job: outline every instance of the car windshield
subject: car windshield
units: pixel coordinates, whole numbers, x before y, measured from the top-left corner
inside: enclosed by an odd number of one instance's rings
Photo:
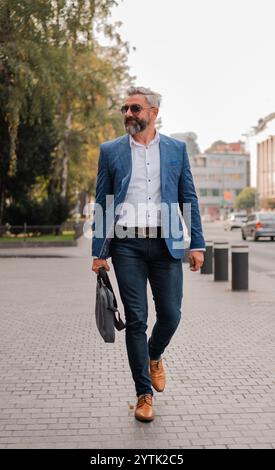
[[[274,221],[275,221],[275,213],[262,213],[264,214],[259,214],[259,219],[263,221],[269,220]]]
[[[238,214],[234,216],[236,217],[234,218],[239,219],[245,219],[248,217],[244,214]]]

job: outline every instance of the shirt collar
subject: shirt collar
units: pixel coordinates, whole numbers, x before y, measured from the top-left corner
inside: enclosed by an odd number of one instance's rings
[[[159,131],[158,133],[157,129],[154,137],[150,142],[148,145],[149,146],[159,142],[160,138]],[[145,147],[145,145],[140,143],[136,141],[135,140],[130,134],[129,136],[130,140],[130,144],[131,146],[134,145],[138,146]]]

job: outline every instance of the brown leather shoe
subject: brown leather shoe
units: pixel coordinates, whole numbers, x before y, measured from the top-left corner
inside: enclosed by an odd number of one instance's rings
[[[164,390],[166,382],[165,372],[164,369],[162,359],[158,360],[150,360],[150,369],[151,381],[153,386],[156,391],[161,392]]]
[[[151,394],[143,394],[138,397],[138,400],[135,411],[135,418],[143,422],[148,422],[153,420],[155,416],[154,413],[152,403],[152,398],[153,398]]]

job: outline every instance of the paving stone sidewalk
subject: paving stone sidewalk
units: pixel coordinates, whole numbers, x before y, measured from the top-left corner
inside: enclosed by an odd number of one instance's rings
[[[275,296],[274,281],[263,274],[250,274],[250,291],[246,293],[231,292],[230,283],[214,283],[213,276],[190,272],[184,264],[184,297],[182,322],[164,356],[168,382],[164,393],[155,395],[156,420],[151,423],[140,423],[134,419],[135,393],[126,355],[123,332],[117,333],[116,344],[105,344],[99,336],[95,327],[93,308],[95,292],[95,276],[90,270],[90,242],[82,238],[78,247],[47,249],[0,250],[0,337],[1,342],[0,429],[0,448],[253,448],[275,448]],[[149,299],[150,317],[148,334],[152,327],[155,315],[149,287]],[[112,270],[111,279],[115,282]]]

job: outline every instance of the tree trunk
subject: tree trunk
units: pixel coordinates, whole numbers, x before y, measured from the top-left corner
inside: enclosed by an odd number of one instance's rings
[[[67,116],[65,124],[64,138],[63,147],[62,168],[61,185],[61,197],[65,200],[67,196],[68,178],[68,164],[69,160],[68,149],[68,141],[70,133],[71,124],[72,112],[70,111]]]

